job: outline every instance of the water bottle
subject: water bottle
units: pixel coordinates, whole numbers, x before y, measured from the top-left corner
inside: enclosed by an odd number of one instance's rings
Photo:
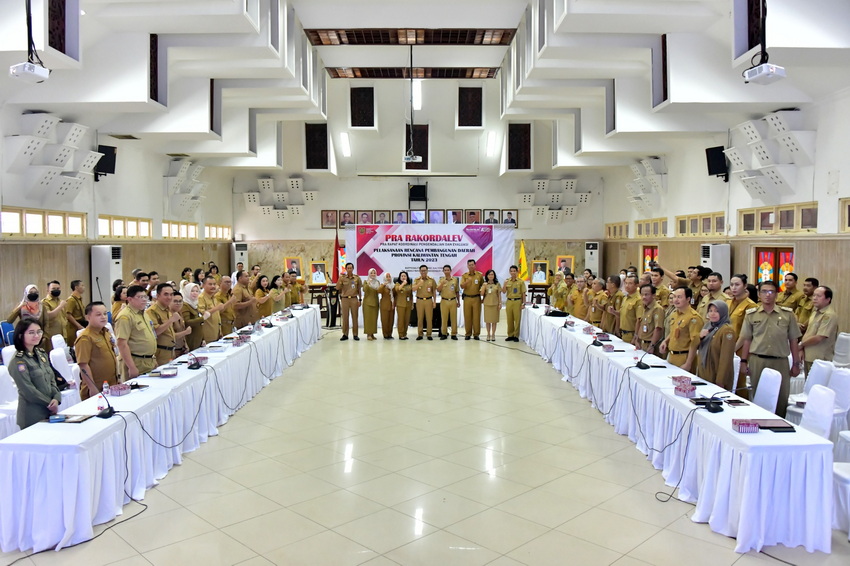
[[[109,395],[109,391],[110,391],[108,382],[106,381],[104,381],[102,390],[103,394],[104,397]]]
[[[104,398],[102,395],[98,395],[97,400],[97,407],[98,413],[106,408]]]

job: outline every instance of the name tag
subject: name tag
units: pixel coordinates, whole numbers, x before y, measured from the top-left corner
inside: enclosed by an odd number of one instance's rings
[[[645,332],[649,331],[648,330],[648,328],[646,324],[645,323],[642,327],[642,331]]]
[[[455,286],[454,284],[450,284],[450,290],[454,291],[455,290]]]
[[[353,284],[352,282],[351,287],[353,290],[356,286],[356,284],[354,283]]]
[[[516,286],[512,287],[512,293],[516,293],[518,292],[518,288]]]
[[[474,284],[478,285],[477,284],[479,283],[478,279],[476,279],[474,280]]]
[[[430,292],[431,290],[430,286],[426,287],[426,292]]]

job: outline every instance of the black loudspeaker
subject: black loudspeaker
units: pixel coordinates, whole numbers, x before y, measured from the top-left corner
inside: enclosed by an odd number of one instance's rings
[[[409,201],[427,201],[427,184],[417,185],[412,185],[408,184],[409,194]]]
[[[116,166],[116,147],[112,146],[98,145],[97,153],[103,153],[103,155],[95,166],[95,173],[102,174],[114,174]]]
[[[705,148],[708,173],[709,176],[726,176],[728,173],[728,168],[723,146],[717,146],[715,147]]]

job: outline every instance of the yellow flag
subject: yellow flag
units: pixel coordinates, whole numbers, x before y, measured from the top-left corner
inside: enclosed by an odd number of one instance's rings
[[[524,244],[524,240],[521,240],[521,246],[519,254],[518,265],[519,269],[519,273],[518,277],[522,280],[527,282],[529,279],[529,272],[526,253]]]

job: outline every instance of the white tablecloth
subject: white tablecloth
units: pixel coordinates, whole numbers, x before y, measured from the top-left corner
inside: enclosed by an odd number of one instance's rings
[[[182,454],[195,449],[210,436],[215,435],[222,424],[320,337],[320,324],[317,307],[294,312],[295,318],[275,320],[275,328],[264,330],[247,344],[208,354],[208,362],[199,370],[190,370],[184,363],[175,378],[137,378],[138,383],[147,384],[149,388],[109,399],[119,414],[108,420],[93,418],[79,424],[55,424],[39,423],[0,441],[0,546],[3,551],[57,549],[89,539],[93,536],[93,526],[109,521],[121,513],[129,498],[143,499],[146,490],[167,474],[172,466],[182,461]],[[93,398],[63,412],[67,414],[96,414],[97,399]]]
[[[606,353],[591,344],[592,337],[582,333],[583,322],[577,320],[575,332],[563,328],[564,318],[543,317],[544,309],[526,309],[522,322],[520,337],[545,358],[599,410],[619,434],[627,435],[662,474],[668,486],[679,486],[678,498],[697,504],[692,520],[709,524],[714,531],[737,538],[737,552],[745,552],[781,543],[791,547],[802,545],[809,551],[831,552],[832,443],[802,429],[794,433],[776,433],[738,434],[731,429],[732,418],[766,418],[774,416],[754,405],[735,408],[725,405],[722,413],[692,412],[695,406],[686,399],[674,395],[671,376],[685,374],[678,368],[640,370],[634,368],[636,352],[633,347],[616,339],[612,342],[621,353]],[[723,390],[712,384],[697,387],[698,395],[709,396]],[[644,361],[653,365],[668,365],[654,356],[646,356]]]

